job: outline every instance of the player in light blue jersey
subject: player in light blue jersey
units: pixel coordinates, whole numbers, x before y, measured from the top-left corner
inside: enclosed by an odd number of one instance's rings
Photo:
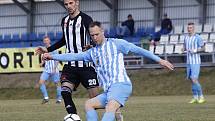
[[[103,88],[104,92],[101,94],[91,99],[87,100],[85,104],[86,116],[87,121],[98,121],[97,111],[94,109],[105,108],[105,112],[102,118],[102,121],[114,121],[115,113],[119,108],[124,106],[125,102],[131,94],[132,90],[132,85],[130,80],[126,72],[124,64],[123,55],[132,52],[139,55],[144,56],[151,59],[168,68],[173,71],[173,65],[167,61],[160,58],[152,53],[133,44],[121,39],[105,38],[103,29],[100,22],[92,22],[89,29],[91,37],[96,44],[96,46],[84,52],[76,54],[60,54],[52,55],[47,53],[43,55],[43,59],[50,59],[66,61],[74,60],[78,60],[93,61],[95,65],[96,70],[100,84]]]
[[[187,26],[188,34],[189,35],[185,36],[184,45],[184,51],[186,52],[187,62],[187,79],[191,80],[192,84],[192,88],[193,98],[189,103],[204,103],[205,101],[202,91],[201,85],[200,84],[198,80],[199,80],[200,67],[201,61],[200,54],[198,53],[204,51],[204,44],[200,36],[194,32],[194,23],[188,23],[188,28]]]
[[[40,89],[43,95],[43,99],[42,104],[44,104],[48,102],[49,100],[49,98],[46,87],[45,82],[46,81],[50,78],[55,84],[57,89],[55,90],[57,91],[56,98],[56,103],[61,103],[61,88],[59,84],[60,79],[59,76],[60,78],[58,67],[58,61],[52,60],[44,61],[44,59],[40,65],[42,67],[44,64],[44,68],[39,81]],[[51,46],[51,42],[49,37],[47,36],[46,36],[43,38],[43,42],[47,48],[48,47]],[[57,54],[57,51],[53,51],[53,52],[50,53],[52,54]]]

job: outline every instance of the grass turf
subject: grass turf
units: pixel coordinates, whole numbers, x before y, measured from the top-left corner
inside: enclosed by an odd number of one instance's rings
[[[207,102],[204,104],[188,104],[187,102],[190,100],[191,96],[146,96],[138,97],[134,96],[129,99],[122,111],[124,116],[124,121],[215,121],[215,117],[214,113],[215,107],[215,95],[210,95],[206,96]],[[55,104],[55,100],[50,100],[49,104],[41,105],[41,100],[37,99],[28,99],[24,100],[0,100],[0,121],[63,121],[63,118],[66,114],[63,104]],[[79,113],[83,121],[85,121],[84,104],[85,98],[79,98],[75,100]],[[101,109],[99,112],[100,118],[103,111]]]

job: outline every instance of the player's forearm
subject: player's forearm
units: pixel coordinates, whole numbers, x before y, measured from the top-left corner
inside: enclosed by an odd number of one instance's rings
[[[80,61],[84,60],[84,55],[75,53],[67,53],[65,54],[53,54],[52,57],[53,60],[62,61],[66,62],[69,61]]]
[[[196,49],[188,50],[189,52],[194,53],[204,52],[205,51],[205,47],[203,46],[204,47],[200,47]]]
[[[204,52],[205,51],[205,47],[204,46],[202,47],[197,49],[197,52]]]
[[[63,37],[62,39],[51,46],[47,48],[48,52],[51,52],[55,50],[60,48],[66,44],[65,38]]]
[[[146,57],[155,61],[158,62],[162,59],[161,58],[155,55],[151,52],[142,48],[136,46],[132,46],[130,51],[139,55]]]

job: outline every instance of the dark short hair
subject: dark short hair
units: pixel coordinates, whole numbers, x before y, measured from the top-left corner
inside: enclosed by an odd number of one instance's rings
[[[130,14],[126,17],[132,17],[132,15]]]
[[[101,22],[97,21],[94,21],[90,23],[89,26],[89,27],[93,27],[97,26],[101,28],[102,27]]]
[[[48,38],[50,41],[50,37],[48,35],[44,35],[46,36],[43,36],[43,40],[44,39]]]
[[[188,25],[194,25],[194,23],[193,22],[189,22]]]

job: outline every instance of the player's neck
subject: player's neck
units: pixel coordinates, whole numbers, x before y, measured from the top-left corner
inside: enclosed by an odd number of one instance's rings
[[[75,12],[73,13],[75,14],[69,14],[70,18],[72,19],[79,15],[80,11],[79,10]]]
[[[103,38],[100,44],[98,44],[98,46],[102,46],[107,40],[106,38]]]
[[[50,47],[52,45],[46,45],[46,47]]]
[[[189,36],[192,36],[196,33],[189,33]]]

